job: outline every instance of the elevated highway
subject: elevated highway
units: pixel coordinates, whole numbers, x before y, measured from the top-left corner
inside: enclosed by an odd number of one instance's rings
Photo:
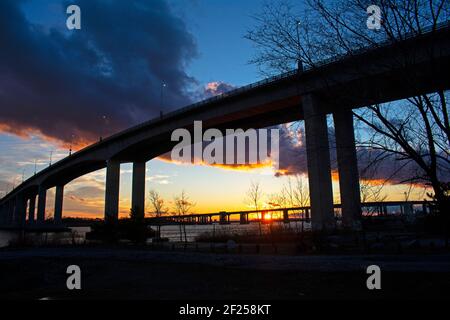
[[[232,129],[260,128],[300,120],[305,120],[308,168],[311,200],[311,216],[314,228],[323,228],[333,221],[333,203],[330,162],[326,116],[333,113],[335,125],[343,220],[346,225],[351,226],[357,223],[361,212],[357,164],[352,113],[352,109],[397,100],[450,88],[448,72],[450,68],[450,28],[447,23],[438,29],[395,43],[386,43],[359,51],[354,54],[335,58],[302,71],[296,70],[255,83],[181,109],[123,131],[87,147],[46,168],[24,182],[0,200],[0,226],[25,226],[29,223],[43,223],[45,216],[46,193],[49,188],[56,187],[54,218],[55,224],[61,221],[63,204],[64,186],[72,180],[99,169],[106,168],[105,219],[118,219],[120,172],[120,163],[133,163],[132,206],[143,213],[145,198],[145,163],[150,160],[171,150],[174,146],[170,136],[175,129],[184,128],[192,131],[194,121],[202,121],[204,130],[209,128]]]

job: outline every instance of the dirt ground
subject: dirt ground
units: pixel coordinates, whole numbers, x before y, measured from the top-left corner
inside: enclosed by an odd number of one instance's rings
[[[305,257],[247,256],[201,254],[187,254],[168,252],[155,252],[133,249],[100,249],[84,248],[70,249],[43,248],[39,249],[12,249],[0,251],[0,299],[108,299],[195,300],[235,300],[350,299],[450,299],[450,259],[449,255],[427,256],[391,256],[337,257],[333,256]],[[382,271],[382,290],[369,291],[366,286],[366,267],[371,264],[380,264]],[[82,290],[70,292],[66,287],[66,267],[77,264],[82,270]]]

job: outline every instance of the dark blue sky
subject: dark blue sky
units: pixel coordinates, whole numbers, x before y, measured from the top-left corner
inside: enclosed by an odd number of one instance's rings
[[[1,84],[3,92],[0,96],[0,103],[9,107],[0,109],[1,130],[26,135],[32,132],[39,132],[47,138],[61,140],[66,143],[74,139],[80,142],[92,141],[102,135],[106,135],[159,115],[160,110],[167,112],[204,98],[212,93],[203,89],[210,82],[223,82],[232,86],[238,86],[256,81],[259,77],[255,67],[248,63],[253,53],[251,44],[243,37],[252,23],[251,15],[259,11],[262,0],[242,1],[211,1],[141,0],[123,1],[101,0],[3,0],[0,4],[0,20],[4,21],[0,34],[0,41],[7,44],[0,54]],[[73,3],[80,6],[82,15],[82,29],[69,31],[66,27],[66,7]],[[161,89],[163,82],[167,85],[161,98]],[[226,85],[213,88],[230,88]]]
[[[253,82],[259,76],[255,67],[247,63],[254,52],[249,42],[242,38],[246,31],[253,23],[251,16],[257,12],[265,0],[248,0],[244,1],[234,0],[225,1],[221,0],[167,0],[175,15],[182,19],[194,36],[200,55],[187,68],[191,74],[202,82],[215,81],[220,80],[238,85]],[[56,27],[65,23],[65,17],[60,15],[61,0],[34,0],[24,3],[26,17],[34,22],[44,25]]]
[[[242,37],[254,22],[251,16],[255,14],[260,10],[263,0],[232,0],[228,1],[216,0],[197,1],[193,0],[182,1],[178,0],[169,0],[177,12],[182,17],[196,38],[200,57],[193,62],[189,68],[191,74],[203,82],[217,81],[219,80],[236,85],[244,85],[258,80],[259,75],[255,66],[247,64],[254,53],[251,43]]]

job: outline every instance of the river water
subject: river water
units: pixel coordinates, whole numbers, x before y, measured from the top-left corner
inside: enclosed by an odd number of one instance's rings
[[[195,241],[198,236],[207,234],[211,238],[216,236],[219,237],[224,234],[255,234],[259,233],[259,226],[256,222],[246,225],[241,225],[237,223],[226,225],[215,224],[211,225],[186,225],[186,237],[189,242]],[[91,227],[72,227],[70,232],[56,233],[26,233],[26,242],[33,245],[58,244],[80,244],[86,242],[86,233],[91,231]],[[163,226],[161,229],[161,237],[169,239],[170,242],[176,242],[180,241],[180,228],[177,224],[170,226]],[[0,248],[5,247],[18,241],[20,236],[18,232],[4,231],[0,231]],[[300,222],[291,222],[287,224],[281,223],[273,223],[271,227],[277,227],[290,228],[300,230],[302,227]],[[261,227],[263,232],[268,232],[270,225],[264,223]],[[305,223],[304,228],[309,229],[310,225]],[[184,231],[182,234],[184,240]]]
[[[84,243],[86,238],[86,233],[90,232],[91,228],[89,227],[72,227],[70,232],[55,233],[51,232],[47,233],[26,233],[25,238],[26,243],[34,245],[55,244],[77,244]],[[0,230],[0,248],[15,244],[20,238],[20,232],[6,231]]]

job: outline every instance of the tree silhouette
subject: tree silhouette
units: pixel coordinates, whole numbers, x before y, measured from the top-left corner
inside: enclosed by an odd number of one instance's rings
[[[179,196],[175,196],[174,199],[175,210],[176,212],[180,217],[189,214],[191,210],[196,204],[190,201],[189,197],[188,197],[186,192],[183,190]],[[186,226],[185,225],[182,220],[181,218],[180,221],[180,241],[183,241],[183,234],[184,236],[184,241],[187,242]]]
[[[251,182],[251,184],[246,194],[246,201],[255,211],[259,211],[261,206],[261,202],[263,197],[263,193],[259,182]],[[261,223],[262,217],[261,215],[258,223],[260,235],[262,235],[262,227]]]
[[[157,191],[153,190],[152,189],[149,193],[149,197],[151,205],[152,205],[155,216],[158,218],[167,213],[167,209],[165,205],[165,201],[164,200]],[[157,237],[160,238],[161,236],[161,227],[159,224],[157,227]]]
[[[395,44],[409,36],[421,35],[426,32],[433,32],[439,28],[440,24],[448,20],[450,9],[448,0],[427,1],[419,0],[376,0],[372,1],[356,0],[329,1],[317,0],[306,0],[304,11],[300,11],[290,0],[266,2],[259,14],[255,16],[256,26],[247,32],[246,37],[257,47],[257,53],[251,62],[257,65],[263,74],[272,74],[292,70],[301,61],[304,66],[312,69],[317,68],[322,61],[343,56],[352,56],[362,49],[379,46],[383,42]],[[353,112],[358,124],[366,133],[358,143],[360,147],[376,152],[379,156],[372,161],[384,161],[391,160],[400,164],[400,169],[405,170],[412,163],[417,169],[413,172],[406,172],[410,176],[399,182],[428,184],[433,189],[434,197],[440,207],[439,212],[447,215],[445,190],[444,186],[450,172],[450,127],[447,103],[448,93],[441,90],[434,93],[421,95],[399,102],[394,105],[389,104],[369,106]],[[367,9],[369,5],[378,5],[382,14],[381,28],[377,32],[367,27]],[[414,69],[403,76],[407,85],[413,88],[420,81]],[[364,89],[341,93],[349,97],[364,94]],[[393,63],[392,68],[401,69],[408,57]],[[396,171],[391,178],[399,175]]]

